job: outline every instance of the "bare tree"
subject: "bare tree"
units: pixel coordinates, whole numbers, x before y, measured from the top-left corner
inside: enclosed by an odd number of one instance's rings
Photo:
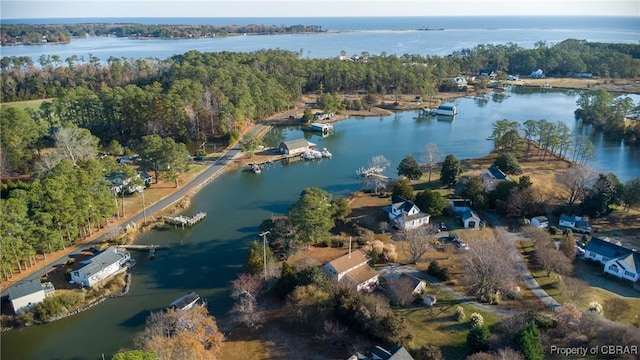
[[[486,242],[481,246],[474,246],[469,249],[463,259],[463,281],[466,286],[473,291],[476,297],[482,301],[487,301],[490,295],[500,292],[507,292],[515,286],[518,274],[515,266],[514,257],[517,256],[513,247],[504,245],[502,241]]]
[[[430,143],[425,146],[423,152],[422,157],[421,157],[428,169],[428,180],[430,183],[433,168],[436,163],[440,162],[443,154],[435,143]]]
[[[259,328],[263,320],[258,310],[258,295],[263,291],[263,283],[260,275],[253,275],[245,273],[241,273],[232,283],[231,297],[235,301],[232,312],[236,314],[239,322],[243,323],[250,328],[255,329]]]
[[[75,166],[79,160],[87,159],[95,157],[98,151],[97,151],[99,139],[91,134],[88,129],[76,128],[60,128],[54,135],[56,150],[62,157],[64,159],[71,161]]]
[[[580,165],[576,165],[565,172],[559,175],[559,182],[567,187],[568,195],[567,203],[570,207],[577,201],[582,201],[588,189],[594,184],[597,179],[597,173],[588,167]]]
[[[535,256],[537,261],[547,273],[547,277],[553,272],[564,275],[569,275],[573,271],[573,262],[568,258],[559,250],[557,250],[552,242],[538,241],[535,245]]]
[[[410,263],[415,263],[422,258],[422,257],[429,249],[432,237],[435,233],[435,229],[433,228],[420,227],[415,229],[403,229],[398,234],[398,239],[407,243],[404,249]]]
[[[611,320],[616,321],[627,313],[631,308],[631,307],[627,301],[621,298],[616,296],[605,301],[603,307],[606,317]]]
[[[145,329],[135,337],[134,342],[138,348],[155,353],[158,359],[162,360],[179,359],[215,359],[223,338],[214,319],[204,306],[196,306],[187,310],[177,310],[171,309],[167,311],[152,312],[147,320]]]
[[[583,300],[588,292],[589,286],[586,282],[580,279],[573,277],[565,277],[564,282],[564,287],[561,293],[571,301],[576,302]]]
[[[379,189],[388,186],[389,179],[383,175],[386,168],[390,166],[390,161],[382,155],[376,155],[371,158],[367,166],[366,172],[362,173],[364,183],[368,186],[373,186],[375,193],[378,193]]]

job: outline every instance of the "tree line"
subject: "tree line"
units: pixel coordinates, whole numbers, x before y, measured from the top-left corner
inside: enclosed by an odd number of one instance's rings
[[[0,30],[0,42],[2,46],[11,45],[38,45],[48,43],[64,43],[71,42],[73,38],[92,36],[132,37],[170,39],[188,39],[208,37],[225,36],[237,34],[252,34],[269,35],[299,33],[314,33],[323,31],[321,26],[315,25],[262,25],[258,24],[242,25],[207,25],[129,24],[86,23],[82,24],[4,24]]]

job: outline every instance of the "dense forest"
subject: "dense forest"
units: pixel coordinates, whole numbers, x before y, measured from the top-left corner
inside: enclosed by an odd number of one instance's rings
[[[182,39],[251,34],[267,35],[299,33],[323,32],[321,26],[313,25],[309,26],[299,25],[286,26],[282,25],[229,25],[225,26],[205,25],[166,25],[122,24],[89,23],[85,24],[58,24],[54,25],[10,24],[4,24],[0,29],[0,41],[2,46],[9,45],[38,45],[48,43],[64,43],[72,41],[73,37],[106,36],[141,38]]]
[[[107,218],[117,215],[117,200],[109,189],[104,173],[128,173],[131,169],[115,163],[112,157],[96,160],[98,150],[112,154],[123,154],[123,147],[142,156],[142,168],[157,173],[161,169],[166,180],[177,180],[188,154],[184,144],[199,143],[219,137],[229,140],[237,140],[243,129],[273,114],[286,110],[305,93],[321,94],[319,103],[338,108],[363,106],[359,104],[336,104],[344,93],[369,94],[363,98],[375,100],[374,94],[403,94],[435,96],[441,84],[460,74],[475,75],[481,70],[493,69],[501,80],[509,74],[528,72],[542,67],[549,76],[567,76],[586,71],[602,77],[634,77],[640,75],[640,45],[589,43],[577,40],[567,40],[552,47],[540,43],[533,49],[524,49],[514,45],[483,45],[446,56],[390,55],[370,56],[366,52],[350,59],[303,59],[301,51],[267,50],[250,53],[204,53],[192,51],[163,60],[110,58],[105,62],[90,54],[87,59],[72,57],[63,60],[58,55],[42,56],[35,65],[29,57],[3,57],[0,61],[1,94],[3,103],[20,100],[47,99],[38,110],[21,110],[5,104],[1,107],[1,172],[31,176],[30,182],[10,183],[2,193],[1,212],[10,216],[0,226],[2,237],[2,276],[29,263],[37,253],[47,253],[71,244],[104,225]],[[621,127],[619,106],[632,107],[628,102],[599,94],[594,97],[585,96],[581,101],[584,117],[598,119],[597,112],[604,110],[613,134],[640,143],[640,127]]]

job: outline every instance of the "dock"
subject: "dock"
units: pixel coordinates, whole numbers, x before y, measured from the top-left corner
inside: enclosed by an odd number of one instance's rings
[[[161,217],[164,221],[166,223],[177,226],[179,225],[183,227],[188,226],[193,226],[204,220],[206,217],[206,213],[201,212],[192,217],[185,216],[181,215],[176,217],[166,216]]]
[[[116,247],[128,250],[143,251],[149,251],[157,249],[165,250],[169,249],[168,245],[119,245]]]

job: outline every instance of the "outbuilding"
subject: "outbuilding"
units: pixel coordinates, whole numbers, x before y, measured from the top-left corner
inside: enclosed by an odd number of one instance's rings
[[[45,289],[39,279],[32,279],[34,280],[24,281],[13,286],[8,289],[9,299],[16,314],[30,310],[45,299]]]
[[[293,156],[302,154],[309,150],[315,149],[315,144],[310,143],[305,139],[296,139],[294,140],[286,141],[280,144],[279,148],[281,152],[287,155]]]

